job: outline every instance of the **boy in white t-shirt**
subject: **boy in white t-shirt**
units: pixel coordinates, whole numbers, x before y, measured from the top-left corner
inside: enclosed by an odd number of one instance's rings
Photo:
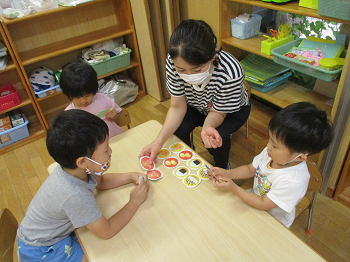
[[[269,124],[269,140],[266,148],[257,156],[253,160],[251,164],[229,170],[213,167],[212,170],[219,181],[211,177],[214,187],[229,190],[240,198],[246,203],[258,209],[267,211],[287,227],[290,227],[294,220],[295,216],[295,207],[305,195],[309,183],[310,175],[305,161],[309,155],[317,153],[328,147],[332,140],[333,133],[331,123],[328,121],[326,112],[318,109],[315,105],[307,102],[301,102],[290,105],[278,112],[271,120]],[[254,177],[254,184],[252,190],[246,190],[236,185],[232,179],[245,179]]]

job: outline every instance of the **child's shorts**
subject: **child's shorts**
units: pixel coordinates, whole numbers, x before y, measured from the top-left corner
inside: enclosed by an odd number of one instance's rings
[[[31,262],[48,261],[57,262],[61,261],[70,262],[80,262],[84,255],[84,253],[80,245],[74,232],[68,236],[68,237],[51,246],[33,246],[24,244],[18,237],[18,246],[21,262]]]

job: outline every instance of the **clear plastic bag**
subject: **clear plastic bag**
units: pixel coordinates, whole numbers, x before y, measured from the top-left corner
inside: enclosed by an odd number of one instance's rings
[[[115,103],[119,106],[123,106],[126,104],[134,101],[138,93],[138,86],[133,82],[129,79],[122,79],[118,80],[118,78],[112,76],[112,77],[106,79],[106,81],[102,84],[101,84],[98,92],[101,93],[105,94],[111,98],[114,99]]]

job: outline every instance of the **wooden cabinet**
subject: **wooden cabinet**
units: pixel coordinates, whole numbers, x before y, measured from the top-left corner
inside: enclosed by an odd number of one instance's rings
[[[44,123],[41,117],[35,101],[23,75],[22,74],[21,68],[17,62],[13,51],[5,34],[2,26],[0,24],[0,41],[5,44],[8,50],[8,54],[11,59],[7,64],[7,68],[0,72],[0,86],[7,84],[12,84],[16,89],[19,95],[20,100],[21,104],[6,110],[1,111],[0,114],[5,113],[18,108],[24,113],[26,117],[29,120],[29,124],[27,125],[29,133],[29,137],[25,138],[19,142],[14,143],[0,148],[0,155],[1,155],[7,152],[25,144],[29,143],[46,135],[46,131]]]
[[[63,110],[68,105],[69,100],[60,92],[40,98],[36,97],[32,89],[28,78],[33,70],[41,66],[45,66],[53,70],[59,70],[68,62],[78,62],[82,49],[94,44],[122,36],[126,45],[132,50],[131,55],[131,61],[130,65],[101,76],[98,78],[103,78],[109,75],[122,71],[126,71],[129,76],[139,87],[139,96],[145,95],[145,88],[138,47],[134,26],[131,8],[129,0],[96,0],[72,7],[62,7],[42,12],[36,12],[25,17],[11,20],[3,18],[2,25],[9,41],[12,47],[20,69],[23,73],[23,87],[34,100],[33,104],[37,106],[38,116],[42,115],[42,120],[45,128],[48,128],[50,122],[57,113]]]
[[[254,5],[255,6],[292,13],[349,24],[349,21],[345,21],[333,18],[319,16],[316,10],[300,7],[298,2],[281,5],[276,5],[265,2],[253,0],[220,0],[220,40],[222,49],[231,53],[239,60],[243,59],[248,53],[253,53],[264,57],[273,60],[273,55],[270,56],[260,53],[261,41],[266,39],[262,36],[256,36],[243,40],[231,36],[230,23],[230,19],[235,17],[242,13],[251,13]],[[265,93],[252,89],[252,94],[282,108],[296,102],[305,101],[311,102],[326,111],[332,120],[334,119],[346,74],[343,73],[340,79],[335,99],[333,106],[330,102],[330,98],[327,97],[290,82],[284,84]],[[349,65],[345,65],[343,72],[347,72],[346,68]]]

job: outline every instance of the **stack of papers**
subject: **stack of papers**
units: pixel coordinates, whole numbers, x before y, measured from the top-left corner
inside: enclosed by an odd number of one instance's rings
[[[245,80],[252,82],[261,86],[264,86],[270,83],[273,83],[285,77],[291,70],[290,68],[280,65],[275,63],[271,60],[251,53],[240,62],[245,72]]]

